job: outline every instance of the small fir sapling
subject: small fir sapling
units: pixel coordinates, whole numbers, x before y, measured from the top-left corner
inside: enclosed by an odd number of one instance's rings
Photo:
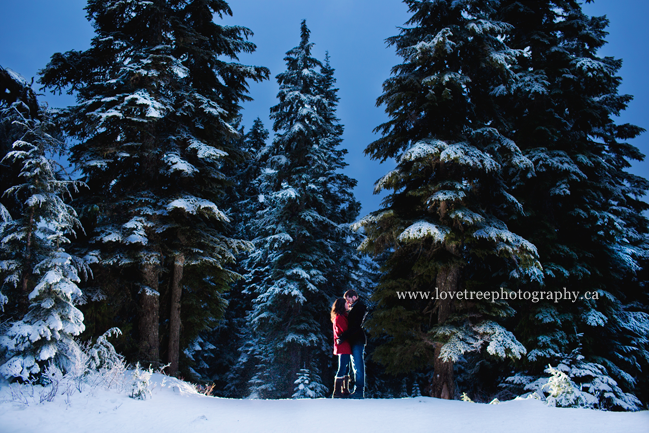
[[[311,373],[308,369],[304,368],[299,370],[298,377],[295,381],[295,386],[292,398],[297,399],[305,399],[303,398],[311,399],[324,397],[327,391],[326,387],[321,384],[318,376]]]
[[[134,399],[141,400],[145,400],[152,397],[152,386],[150,381],[153,373],[153,367],[151,366],[146,370],[141,369],[139,362],[138,362],[134,371],[133,372],[133,379],[131,392],[130,397]]]

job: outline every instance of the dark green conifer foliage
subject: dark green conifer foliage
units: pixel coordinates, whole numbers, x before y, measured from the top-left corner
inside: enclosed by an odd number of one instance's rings
[[[248,278],[240,278],[230,284],[230,290],[223,295],[227,303],[224,319],[211,325],[209,329],[201,333],[191,345],[187,352],[193,359],[192,372],[198,380],[215,383],[215,393],[222,396],[239,398],[247,396],[247,383],[250,376],[246,374],[255,368],[248,357],[239,350],[251,338],[245,317],[251,305],[251,295],[246,289],[249,284]],[[260,191],[257,181],[265,165],[263,151],[270,135],[258,117],[248,132],[244,136],[242,127],[239,146],[246,155],[246,162],[227,171],[232,183],[228,190],[227,198],[229,210],[228,214],[231,220],[230,227],[233,237],[249,241],[253,241],[254,220],[256,213],[265,206],[259,201]],[[239,274],[249,277],[245,265],[249,251],[245,251],[237,257],[237,262],[233,269]]]
[[[246,96],[248,80],[261,80],[268,77],[267,69],[236,64],[238,53],[254,51],[255,45],[246,40],[252,33],[244,27],[217,25],[213,17],[232,13],[226,2],[214,0],[171,1],[90,0],[86,9],[97,33],[88,51],[56,54],[42,73],[41,81],[49,89],[77,92],[78,104],[62,112],[67,132],[80,141],[72,149],[72,160],[79,168],[91,191],[77,201],[82,213],[91,222],[88,251],[102,280],[93,282],[108,300],[123,299],[126,305],[113,305],[112,316],[122,323],[136,323],[136,332],[124,337],[138,339],[137,355],[131,347],[130,356],[153,362],[164,359],[171,363],[170,372],[176,373],[181,344],[193,340],[209,318],[218,317],[224,306],[220,293],[227,288],[234,275],[228,268],[237,253],[246,247],[245,242],[224,235],[228,218],[221,209],[227,180],[222,171],[225,166],[243,162],[241,150],[232,146],[237,132],[232,124]],[[168,319],[168,334],[159,335],[159,323]],[[160,311],[161,292],[163,304],[170,306],[167,311]]]
[[[514,68],[519,78],[517,85],[501,91],[498,96],[510,102],[503,104],[503,112],[511,124],[514,139],[534,165],[536,176],[516,184],[515,194],[525,206],[526,216],[513,223],[517,231],[537,246],[544,271],[545,290],[597,291],[599,300],[580,299],[576,302],[520,303],[517,307],[521,320],[516,332],[528,351],[525,368],[532,375],[541,375],[548,364],[567,363],[573,358],[579,376],[575,380],[598,399],[598,406],[630,409],[639,405],[631,393],[640,391],[641,370],[648,365],[647,334],[649,327],[646,305],[636,274],[646,253],[647,218],[642,214],[649,207],[640,199],[647,190],[647,180],[628,173],[629,161],[643,159],[637,148],[625,142],[643,132],[638,126],[617,123],[615,119],[631,100],[631,96],[618,94],[620,60],[599,57],[596,52],[605,42],[607,19],[585,16],[578,1],[505,1],[501,2],[499,17],[515,27],[505,41],[514,48],[526,49],[527,53]],[[597,381],[610,382],[613,377],[620,388],[610,385],[607,393],[593,384]],[[605,367],[606,373],[599,378],[599,367]]]
[[[507,47],[501,40],[512,28],[492,18],[497,2],[447,1],[407,1],[412,17],[398,35],[387,40],[403,59],[384,84],[384,93],[377,99],[391,118],[375,129],[382,136],[367,147],[366,154],[378,160],[396,159],[397,167],[377,182],[376,191],[391,190],[380,210],[360,221],[368,237],[363,246],[366,252],[386,255],[381,281],[373,296],[377,308],[368,326],[374,337],[386,338],[373,355],[395,373],[433,366],[435,371],[427,392],[436,397],[455,398],[453,365],[466,351],[485,349],[492,356],[518,358],[526,352],[523,346],[496,321],[514,312],[505,302],[459,300],[455,297],[461,290],[474,293],[503,286],[512,288],[519,282],[541,278],[535,246],[508,229],[507,221],[522,211],[520,203],[510,194],[508,183],[513,179],[526,177],[533,167],[510,138],[509,126],[493,96],[494,91],[514,79],[510,67],[522,53]],[[434,292],[436,287],[441,294],[438,299],[399,298],[398,292]]]

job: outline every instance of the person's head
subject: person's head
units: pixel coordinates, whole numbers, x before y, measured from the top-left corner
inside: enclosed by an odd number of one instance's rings
[[[331,313],[331,320],[333,323],[337,315],[345,315],[346,313],[346,300],[343,298],[337,298],[334,302],[332,306]]]
[[[350,309],[353,304],[357,301],[359,297],[357,292],[355,290],[351,289],[345,292],[344,297],[346,301],[347,305],[347,308]]]

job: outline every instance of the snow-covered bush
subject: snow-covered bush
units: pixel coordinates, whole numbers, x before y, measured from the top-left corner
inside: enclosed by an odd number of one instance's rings
[[[122,392],[126,389],[126,375],[127,367],[123,356],[119,355],[107,338],[122,333],[116,328],[112,328],[97,339],[94,343],[90,342],[76,346],[80,349],[74,356],[74,362],[69,363],[65,371],[61,370],[54,362],[50,362],[43,370],[38,380],[28,380],[21,384],[17,383],[10,385],[12,400],[19,403],[27,405],[54,401],[57,396],[61,395],[65,397],[66,403],[70,404],[70,397],[76,392],[82,393],[89,389],[91,392],[97,388],[112,389]]]
[[[570,378],[567,374],[549,365],[546,371],[552,375],[546,384],[541,388],[549,390],[549,395],[547,399],[548,406],[565,407],[593,407],[597,400],[592,396],[581,391]]]
[[[92,345],[88,345],[84,352],[88,355],[88,368],[95,371],[99,371],[106,368],[110,369],[116,366],[124,364],[124,357],[116,352],[115,348],[107,339],[112,336],[118,336],[122,333],[119,328],[113,327],[97,338],[96,342]]]
[[[142,370],[138,362],[134,371],[133,376],[132,389],[130,397],[136,399],[141,400],[145,400],[152,396],[152,386],[150,380],[153,373],[152,366],[151,366],[146,370]]]
[[[325,396],[327,390],[325,386],[322,385],[319,376],[311,373],[309,369],[303,368],[298,373],[298,378],[294,381],[295,386],[292,398],[296,399],[313,398],[320,398]]]
[[[624,392],[610,375],[605,367],[599,364],[591,362],[584,362],[584,357],[574,352],[555,367],[549,365],[545,371],[551,377],[539,377],[520,373],[506,379],[504,386],[514,389],[523,389],[528,392],[520,397],[531,397],[545,399],[549,405],[559,407],[578,407],[604,410],[617,409],[633,411],[642,409],[642,403],[632,394]]]
[[[63,373],[52,363],[50,363],[43,373],[42,380],[47,386],[42,389],[39,394],[40,403],[46,402],[52,402],[58,394],[59,388],[66,377],[64,377]]]
[[[114,347],[108,340],[109,337],[122,335],[119,328],[111,328],[103,334],[92,344],[90,342],[82,346],[84,356],[86,377],[83,379],[92,387],[102,386],[107,389],[115,388],[122,391],[125,386],[125,374],[127,369],[127,365],[123,356],[117,353]]]
[[[463,391],[461,398],[462,401],[467,402],[474,403],[474,401],[464,392]]]

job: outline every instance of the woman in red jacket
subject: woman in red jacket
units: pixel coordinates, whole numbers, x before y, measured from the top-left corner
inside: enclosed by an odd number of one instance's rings
[[[347,397],[349,393],[345,386],[349,378],[348,374],[351,355],[351,347],[349,342],[345,341],[340,343],[336,343],[340,336],[348,327],[347,314],[345,306],[346,302],[344,298],[339,298],[332,304],[331,316],[331,320],[333,324],[334,344],[334,349],[333,353],[338,356],[338,370],[336,374],[334,388],[333,398],[338,398]]]

